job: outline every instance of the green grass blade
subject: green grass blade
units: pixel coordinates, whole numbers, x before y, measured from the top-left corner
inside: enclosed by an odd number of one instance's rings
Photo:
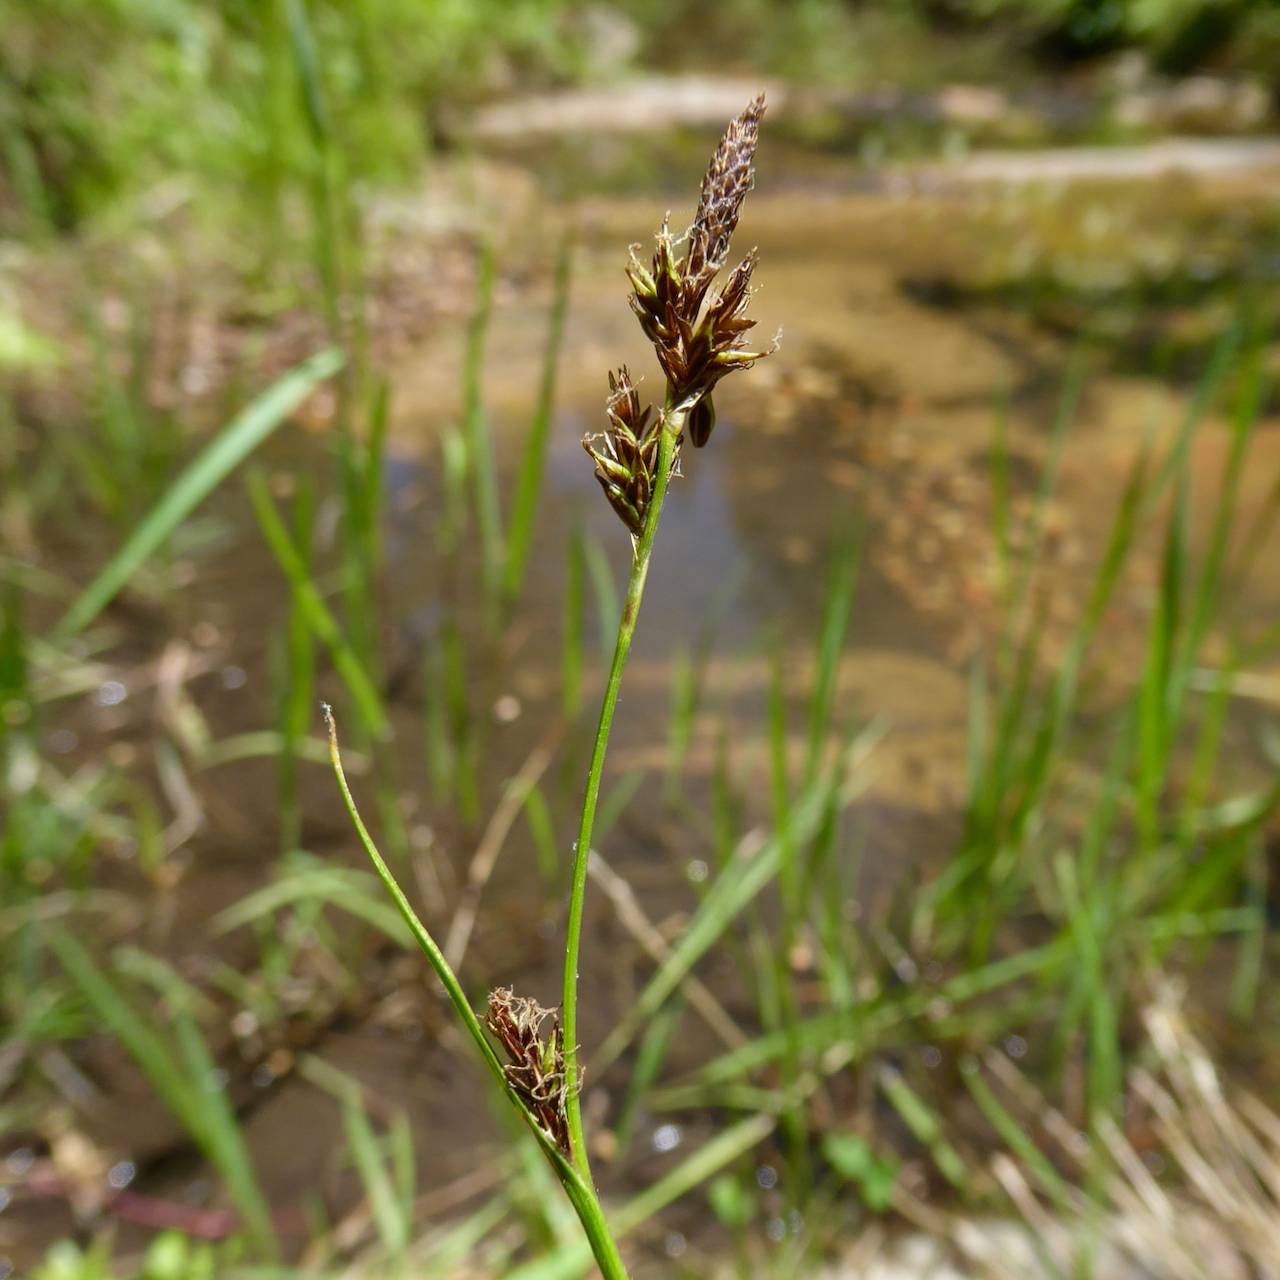
[[[958,975],[936,990],[923,988],[909,989],[890,1000],[882,999],[862,1005],[815,1015],[800,1022],[795,1029],[767,1033],[704,1064],[697,1072],[697,1079],[706,1083],[728,1083],[781,1059],[798,1040],[806,1055],[818,1055],[837,1047],[853,1045],[866,1048],[892,1028],[924,1015],[933,1001],[942,1000],[954,1006],[1033,976],[1046,981],[1065,970],[1073,954],[1066,940],[1060,939],[1044,946],[1027,950]]]
[[[269,1257],[277,1252],[268,1206],[260,1190],[234,1113],[224,1092],[208,1087],[216,1066],[187,1007],[189,996],[185,983],[175,975],[164,975],[157,985],[176,1007],[171,1023],[179,1048],[176,1054],[121,994],[84,949],[61,929],[49,932],[49,945],[88,1003],[133,1058],[165,1105],[183,1123],[194,1141],[217,1168],[256,1245]],[[155,980],[159,966],[148,966],[144,972]]]
[[[666,747],[667,763],[664,787],[664,798],[669,807],[677,802],[681,793],[684,767],[692,737],[693,725],[697,710],[699,693],[698,668],[692,655],[687,649],[681,648],[672,657],[672,699]]]
[[[668,1205],[755,1147],[771,1133],[776,1122],[772,1116],[758,1115],[737,1123],[708,1142],[661,1179],[619,1208],[613,1216],[616,1234],[622,1235],[637,1228]],[[587,1270],[591,1261],[590,1250],[584,1245],[575,1244],[509,1272],[505,1280],[575,1280]]]
[[[674,1034],[682,1021],[685,1010],[683,1002],[677,998],[657,1012],[646,1027],[636,1051],[635,1059],[614,1130],[620,1151],[625,1153],[631,1144],[636,1119],[641,1105],[656,1081],[671,1046]]]
[[[608,833],[625,812],[647,776],[645,770],[638,768],[627,771],[615,782],[600,803],[593,838],[597,845],[602,845]]]
[[[570,535],[566,549],[565,579],[562,618],[561,668],[561,701],[565,722],[572,723],[580,712],[582,701],[582,677],[585,648],[584,633],[586,558],[584,537],[580,527],[575,526]]]
[[[1254,838],[1251,849],[1245,893],[1247,903],[1255,912],[1255,927],[1243,930],[1237,946],[1236,962],[1231,983],[1230,1006],[1233,1017],[1243,1023],[1255,1015],[1262,976],[1264,971],[1268,928],[1266,896],[1268,873],[1267,855],[1262,840]]]
[[[64,642],[84,629],[195,508],[296,409],[314,387],[341,369],[344,357],[334,349],[319,352],[282,377],[232,421],[192,461],[56,625],[53,638]]]
[[[312,722],[314,702],[313,694],[316,664],[315,638],[295,591],[291,591],[289,612],[279,645],[272,653],[271,675],[282,744],[278,766],[278,783],[282,849],[293,849],[301,842],[302,816],[299,794],[299,748]],[[307,576],[311,574],[315,501],[313,484],[303,482],[294,499],[293,521],[294,537]]]
[[[215,934],[222,934],[272,916],[288,907],[304,903],[324,902],[364,921],[394,941],[406,945],[411,939],[399,915],[379,897],[372,896],[378,884],[368,875],[345,868],[309,867],[282,877],[275,882],[251,893],[212,918],[209,925]]]
[[[556,839],[554,822],[548,802],[540,786],[536,784],[527,789],[522,802],[523,811],[530,834],[534,842],[539,872],[545,886],[552,886],[558,882],[562,870],[561,851]]]
[[[569,300],[572,260],[572,241],[566,234],[560,248],[537,404],[522,457],[512,505],[507,538],[504,591],[509,604],[517,599],[523,586],[543,481],[554,406],[557,370]]]
[[[860,561],[861,545],[857,536],[849,536],[838,544],[833,554],[823,606],[816,679],[810,702],[806,761],[804,779],[806,784],[812,783],[816,776],[823,746],[828,737],[836,691],[836,679],[853,603]]]
[[[129,1004],[81,945],[60,928],[48,933],[48,944],[63,967],[102,1022],[118,1038],[146,1076],[166,1106],[184,1120],[189,1109],[190,1085],[164,1042],[157,1033]]]
[[[381,699],[368,674],[309,575],[306,562],[289,533],[270,495],[264,477],[255,472],[249,475],[249,493],[258,521],[270,548],[290,584],[297,607],[302,611],[317,638],[326,646],[335,667],[351,695],[364,728],[376,738],[386,738],[390,729]]]
[[[455,1010],[503,1092],[514,1099],[508,1088],[502,1066],[457,978],[434,939],[417,915],[382,857],[361,818],[343,772],[338,746],[336,724],[331,710],[326,704],[324,712],[329,731],[332,764],[347,811],[363,848],[384,888],[442,984]]]
[[[1140,693],[1136,798],[1136,821],[1142,849],[1152,849],[1159,838],[1158,804],[1163,784],[1173,726],[1170,722],[1174,658],[1179,632],[1189,504],[1185,475],[1180,475],[1168,521],[1159,587],[1143,667]]]
[[[385,1249],[393,1258],[403,1252],[410,1242],[412,1225],[387,1167],[379,1141],[365,1109],[361,1086],[354,1078],[320,1059],[308,1056],[301,1065],[302,1074],[312,1083],[334,1096],[339,1103],[349,1153],[361,1182],[379,1237]]]
[[[217,1083],[218,1069],[190,1012],[180,1008],[173,1015],[173,1027],[188,1078],[198,1085],[198,1095],[192,1103],[200,1112],[206,1153],[227,1184],[228,1192],[251,1236],[266,1255],[277,1252],[269,1205],[259,1185],[235,1111],[223,1087]]]
[[[946,1139],[938,1115],[910,1087],[900,1072],[886,1066],[881,1068],[878,1079],[881,1089],[916,1140],[925,1146],[939,1171],[955,1189],[962,1191],[970,1184],[969,1171],[953,1145]]]
[[[1188,609],[1188,621],[1173,674],[1174,684],[1172,691],[1175,699],[1180,699],[1186,689],[1198,653],[1222,598],[1228,549],[1231,541],[1244,465],[1255,427],[1269,391],[1259,359],[1253,358],[1245,371],[1243,385],[1232,416],[1230,446],[1215,508],[1207,547],[1192,600]]]
[[[621,600],[607,553],[597,538],[584,536],[582,546],[596,610],[599,639],[599,652],[607,658],[612,652],[621,613]]]
[[[983,1076],[980,1064],[976,1058],[968,1057],[961,1064],[961,1076],[979,1108],[1009,1150],[1035,1178],[1042,1188],[1062,1211],[1071,1213],[1072,1199],[1066,1182],[1028,1134],[1024,1122],[1014,1117],[999,1100]]]
[[[484,348],[491,313],[495,268],[495,257],[492,242],[484,241],[478,257],[475,302],[468,326],[463,365],[464,436],[476,514],[480,535],[485,584],[491,609],[496,603],[496,593],[500,588],[504,551],[496,465],[481,391]]]
[[[757,851],[731,859],[702,900],[675,946],[593,1059],[592,1070],[600,1071],[616,1058],[637,1031],[656,1012],[694,966],[781,869],[784,845],[777,833]],[[844,763],[843,759],[829,780],[820,781],[803,793],[792,813],[790,832],[800,842],[812,835],[826,811],[830,790],[839,789]]]

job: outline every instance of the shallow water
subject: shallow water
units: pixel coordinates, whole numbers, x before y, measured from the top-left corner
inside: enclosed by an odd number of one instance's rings
[[[1098,341],[1049,514],[1045,571],[1054,581],[1042,662],[1050,670],[1087,587],[1126,468],[1146,437],[1172,438],[1211,338],[1243,278],[1273,278],[1278,213],[1272,172],[1089,187],[977,185],[943,191],[865,190],[849,162],[767,150],[738,240],[760,246],[759,332],[783,331],[778,354],[717,392],[719,422],[708,449],[687,452],[668,504],[614,739],[605,791],[634,768],[648,771],[638,796],[602,845],[607,859],[631,881],[651,918],[675,932],[690,903],[686,870],[706,849],[660,810],[673,654],[709,631],[716,639],[685,772],[686,797],[705,799],[722,731],[748,791],[767,778],[762,728],[774,645],[782,652],[798,750],[829,549],[857,529],[865,550],[835,716],[842,726],[879,720],[885,728],[853,819],[865,836],[862,909],[873,914],[910,870],[945,856],[963,802],[967,667],[1000,630],[989,473],[997,412],[1005,406],[1015,512],[1025,510],[1047,450],[1069,356],[1100,313],[1113,330]],[[331,1101],[292,1072],[307,1049],[358,1075],[379,1104],[409,1110],[428,1189],[474,1174],[498,1151],[480,1094],[415,963],[370,946],[357,991],[326,995],[321,962],[308,1009],[267,1038],[220,1045],[271,1202],[293,1207],[319,1188],[334,1207],[350,1203],[355,1182],[339,1155],[339,1121]],[[579,521],[623,574],[627,537],[600,498],[577,437],[598,426],[606,368],[624,361],[658,383],[624,300],[623,245],[648,239],[666,198],[682,218],[688,175],[681,159],[643,196],[581,197],[573,212],[580,234],[540,533],[527,600],[503,665],[471,672],[473,691],[504,711],[489,724],[483,785],[486,811],[556,716],[564,539]],[[457,410],[462,326],[453,324],[394,356],[392,445],[387,474],[386,670],[411,833],[444,869],[446,902],[477,836],[424,794],[419,650],[461,598],[475,566],[470,547],[443,566],[427,555],[440,505],[438,441]],[[262,883],[276,851],[274,773],[261,760],[219,766],[196,775],[204,826],[174,859],[175,883],[152,899],[125,862],[105,877],[145,903],[148,942],[196,978],[253,960],[247,931],[211,939],[206,921]],[[158,617],[159,628],[209,670],[187,684],[217,739],[267,723],[266,642],[283,615],[283,590],[236,491],[213,504],[238,535]],[[481,194],[506,193],[508,213],[499,226],[502,278],[487,346],[484,395],[506,477],[537,387],[551,238],[565,211],[544,194],[566,184],[493,162],[478,167]],[[536,879],[531,842],[518,826],[487,890],[466,973],[476,988],[519,976],[522,989],[550,1000],[558,984],[560,922]],[[92,1043],[77,1061],[99,1093],[83,1124],[98,1145],[134,1160],[147,1193],[175,1203],[201,1203],[210,1187],[176,1131],[111,1045]],[[112,672],[132,690],[121,711],[69,712],[84,746],[67,754],[72,765],[106,739],[144,750],[163,708],[145,683],[163,645],[151,617],[116,613],[129,639]],[[583,1044],[596,1045],[650,968],[597,892],[588,911]],[[306,765],[304,844],[322,858],[356,862],[351,839],[325,770]],[[1108,623],[1108,663],[1120,674],[1138,652],[1158,549],[1149,545]],[[1280,423],[1269,406],[1244,480],[1242,521],[1262,511],[1280,465]],[[1198,510],[1206,510],[1224,459],[1225,425],[1212,415],[1193,444]],[[586,744],[582,725],[571,731],[546,784],[559,816],[572,808]],[[70,1225],[61,1199],[15,1206],[27,1250]],[[320,469],[314,436],[294,431],[266,455],[275,474]],[[1273,617],[1280,606],[1280,575],[1255,574],[1232,606],[1240,616]],[[646,1182],[670,1163],[657,1152],[604,1173],[613,1186]],[[1167,276],[1202,285],[1156,307],[1141,286],[1162,262]],[[751,1017],[728,961],[711,960],[702,976],[722,985],[730,1010]],[[679,1046],[678,1061],[695,1062],[713,1048],[697,1029]],[[609,1076],[590,1087],[587,1110],[617,1102]],[[1134,372],[1154,349],[1167,376]],[[587,705],[599,682],[600,656],[591,650]]]

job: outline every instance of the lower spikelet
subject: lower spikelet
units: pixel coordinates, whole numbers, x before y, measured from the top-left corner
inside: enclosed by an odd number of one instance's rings
[[[532,999],[518,996],[509,988],[498,988],[490,993],[486,1021],[489,1030],[502,1045],[511,1061],[502,1067],[508,1083],[566,1157],[572,1155],[566,1106],[569,1087],[566,1077],[563,1050],[563,1037],[558,1016]],[[547,1018],[553,1019],[550,1034],[544,1038],[541,1029]]]

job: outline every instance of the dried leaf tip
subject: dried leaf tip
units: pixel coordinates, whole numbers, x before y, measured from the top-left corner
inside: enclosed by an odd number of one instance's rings
[[[566,1157],[572,1154],[567,1118],[566,1102],[570,1087],[566,1079],[563,1052],[563,1036],[558,1016],[532,999],[515,995],[510,988],[498,988],[490,993],[486,1023],[511,1060],[503,1069],[509,1085]],[[548,1017],[553,1019],[550,1034],[543,1038],[541,1027]]]

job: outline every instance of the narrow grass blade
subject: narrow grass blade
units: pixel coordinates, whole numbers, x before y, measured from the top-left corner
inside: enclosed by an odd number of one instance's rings
[[[1028,1134],[1024,1122],[1014,1117],[999,1100],[983,1076],[979,1060],[970,1056],[961,1063],[961,1076],[978,1106],[1006,1146],[1036,1180],[1062,1211],[1071,1212],[1072,1198],[1066,1182]]]
[[[1106,909],[1099,890],[1095,890],[1092,901],[1085,901],[1074,861],[1064,854],[1055,859],[1054,869],[1068,918],[1077,958],[1077,975],[1082,987],[1089,1026],[1087,1062],[1087,1086],[1090,1114],[1113,1113],[1121,1103],[1123,1076],[1117,1003],[1107,979],[1108,967],[1103,931],[1106,927]]]
[[[411,938],[398,913],[374,894],[378,887],[376,881],[366,874],[343,868],[330,868],[315,866],[284,875],[274,883],[251,893],[212,918],[209,925],[215,934],[221,934],[273,916],[278,912],[301,903],[326,903],[362,920],[397,943],[407,944]]]
[[[336,722],[330,709],[326,704],[323,709],[330,736],[331,761],[347,811],[363,848],[384,888],[445,989],[451,1003],[503,1093],[514,1099],[508,1088],[502,1066],[458,980],[439,947],[408,901],[374,843],[358,812],[343,771],[338,746]]]
[[[621,1235],[636,1229],[678,1198],[714,1175],[763,1141],[772,1131],[777,1121],[771,1116],[758,1115],[739,1122],[711,1140],[657,1182],[619,1208],[613,1216],[616,1233]],[[573,1245],[508,1273],[505,1280],[575,1280],[587,1270],[591,1261],[590,1251],[583,1245]]]
[[[495,460],[481,393],[481,373],[492,302],[495,268],[493,243],[485,240],[478,257],[475,302],[468,326],[463,368],[464,427],[468,466],[473,488],[473,497],[480,536],[485,584],[491,607],[496,604],[496,593],[500,588],[504,549]]]
[[[941,1000],[954,1006],[1034,976],[1047,983],[1066,969],[1073,955],[1068,941],[1060,938],[1051,944],[1028,950],[958,975],[935,990],[918,988],[845,1009],[822,1013],[803,1020],[795,1029],[769,1032],[702,1065],[695,1077],[706,1084],[731,1082],[782,1059],[797,1042],[807,1055],[820,1055],[834,1049],[856,1046],[863,1050],[884,1037],[891,1029],[926,1014],[931,1003]]]
[[[53,633],[55,640],[66,641],[84,629],[193,510],[296,409],[314,387],[341,369],[344,357],[334,349],[319,352],[278,380],[216,436],[183,472],[57,624]]]
[[[290,584],[297,607],[302,611],[316,636],[327,648],[334,665],[351,695],[364,728],[376,738],[385,738],[390,730],[381,699],[365,668],[344,635],[337,621],[310,577],[306,563],[279,514],[268,491],[265,479],[256,472],[249,475],[249,493],[259,523],[271,549]]]
[[[670,806],[677,802],[681,794],[684,766],[692,736],[693,724],[697,709],[699,690],[699,670],[689,650],[681,648],[674,656],[672,662],[672,702],[666,749],[667,763],[664,790],[665,801]]]
[[[595,845],[602,845],[608,833],[626,810],[636,795],[646,776],[645,769],[632,769],[621,776],[613,785],[600,803],[593,838]]]
[[[580,713],[582,701],[582,676],[585,647],[584,632],[586,557],[583,533],[579,526],[575,526],[569,538],[566,549],[564,597],[562,617],[561,668],[561,700],[564,717],[567,723],[572,723]]]
[[[118,1037],[166,1106],[184,1124],[194,1141],[219,1171],[255,1245],[270,1258],[277,1250],[268,1207],[259,1187],[237,1121],[224,1091],[209,1087],[217,1068],[189,1011],[186,984],[174,975],[160,985],[174,1007],[171,1025],[177,1044],[176,1054],[96,965],[87,952],[61,929],[49,932],[49,943],[63,967],[106,1026]],[[155,977],[154,965],[146,972]]]
[[[518,598],[524,581],[543,481],[554,406],[557,369],[569,299],[572,259],[572,240],[567,234],[561,242],[537,404],[523,453],[512,504],[507,536],[504,591],[509,604]]]
[[[642,1035],[615,1128],[615,1134],[620,1151],[625,1153],[631,1144],[636,1116],[645,1097],[656,1081],[671,1045],[673,1037],[683,1018],[685,1010],[683,1002],[677,998],[656,1013]]]
[[[621,614],[621,600],[608,557],[599,539],[584,535],[582,546],[596,610],[599,640],[599,652],[606,657],[612,653]]]
[[[945,1137],[939,1117],[910,1087],[900,1073],[888,1067],[882,1067],[878,1077],[880,1087],[899,1116],[915,1138],[926,1147],[936,1167],[946,1180],[957,1190],[962,1191],[970,1184],[969,1171],[953,1145]]]
[[[291,591],[289,614],[279,646],[272,654],[271,675],[282,745],[278,767],[281,844],[284,850],[295,848],[300,842],[302,823],[298,775],[299,745],[305,738],[313,716],[316,659],[314,634],[295,590]],[[294,500],[293,523],[295,544],[299,549],[304,571],[309,579],[312,571],[313,528],[315,503],[313,485],[303,482]]]
[[[1168,520],[1159,589],[1151,622],[1141,681],[1135,809],[1141,849],[1150,850],[1159,840],[1159,803],[1173,734],[1174,667],[1182,614],[1182,593],[1185,570],[1189,499],[1186,474],[1180,474]]]
[[[1252,841],[1245,892],[1248,904],[1255,912],[1255,927],[1243,930],[1237,948],[1236,961],[1231,984],[1230,1007],[1233,1017],[1243,1023],[1255,1014],[1265,962],[1268,926],[1266,903],[1266,892],[1268,876],[1268,859],[1262,840],[1256,837]]]
[[[562,869],[560,850],[556,840],[554,823],[547,800],[540,786],[534,785],[528,789],[523,800],[523,810],[529,830],[534,842],[539,871],[545,885],[551,886],[557,883]]]
[[[725,867],[699,905],[672,951],[602,1046],[592,1065],[594,1070],[599,1070],[615,1059],[639,1028],[656,1012],[689,971],[781,869],[784,841],[776,834],[757,849],[742,849]],[[830,789],[841,787],[844,769],[843,759],[828,779],[817,782],[803,794],[792,812],[791,835],[802,841],[812,835],[825,812]]]
[[[1216,608],[1222,597],[1228,553],[1235,524],[1241,479],[1256,425],[1271,388],[1262,370],[1260,358],[1255,357],[1244,372],[1244,382],[1231,420],[1231,443],[1215,506],[1208,543],[1189,614],[1189,622],[1178,667],[1178,677],[1183,686],[1187,682],[1201,644],[1214,618]]]
[[[309,1056],[301,1064],[301,1073],[312,1083],[334,1096],[339,1102],[348,1149],[364,1190],[366,1199],[383,1247],[394,1259],[408,1247],[412,1232],[411,1210],[398,1193],[384,1158],[380,1143],[364,1106],[362,1088],[356,1079],[319,1059]]]

